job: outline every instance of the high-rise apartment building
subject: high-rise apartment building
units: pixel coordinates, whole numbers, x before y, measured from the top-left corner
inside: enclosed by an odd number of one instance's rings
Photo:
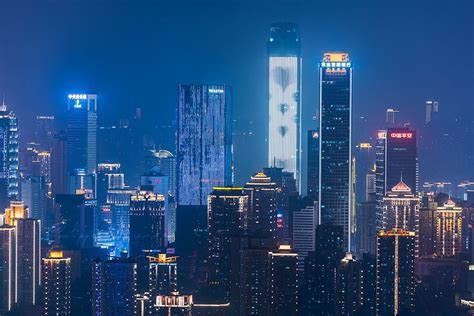
[[[227,303],[230,299],[232,268],[231,270],[232,256],[232,239],[241,236],[247,229],[247,222],[249,199],[247,194],[243,192],[243,188],[223,187],[216,187],[211,193],[208,198],[208,280],[209,284],[215,291],[215,296],[218,301]]]
[[[299,282],[297,253],[292,251],[291,247],[288,245],[280,245],[278,250],[269,252],[269,276],[270,280],[269,284],[270,290],[270,315],[289,315],[294,316],[298,315],[299,307]]]
[[[294,211],[292,225],[293,223],[292,236],[292,248],[298,253],[299,265],[299,270],[303,270],[304,260],[310,251],[315,251],[316,229],[319,220],[318,211],[319,209],[317,203]]]
[[[436,254],[440,257],[446,257],[453,256],[462,252],[463,248],[463,221],[462,208],[457,206],[450,198],[443,206],[438,206],[436,210]]]
[[[336,268],[335,300],[336,304],[336,315],[353,315],[355,311],[361,307],[362,303],[363,294],[362,290],[363,274],[360,263],[352,257],[352,253],[348,252],[342,260],[341,260]]]
[[[56,315],[69,316],[71,312],[71,258],[64,256],[62,251],[55,250],[50,252],[48,257],[42,259],[42,272],[41,276],[42,280],[43,302],[43,315],[48,316],[58,316]]]
[[[158,257],[149,257],[149,292],[151,293],[152,297],[156,297],[158,295],[167,295],[178,290],[177,277],[177,256],[170,256],[166,254],[159,254]]]
[[[5,313],[10,312],[17,302],[17,244],[16,231],[15,227],[7,225],[2,225],[0,228],[0,275],[0,312]]]
[[[320,92],[320,150],[319,163],[320,173],[319,194],[321,223],[339,225],[344,228],[344,248],[349,251],[351,242],[351,215],[353,199],[352,185],[353,181],[352,158],[352,64],[347,53],[330,52],[324,54],[323,59],[319,66]]]
[[[18,219],[16,224],[17,242],[17,272],[18,278],[17,282],[18,292],[18,303],[22,306],[38,305],[39,301],[39,288],[41,280],[41,224],[40,220],[29,218],[25,218],[23,219]]]
[[[277,23],[270,26],[270,38],[267,45],[268,59],[268,165],[282,168],[286,171],[293,173],[299,188],[301,183],[301,89],[301,69],[302,63],[300,49],[300,39],[297,25],[290,23]]]
[[[415,250],[415,233],[399,229],[385,231],[380,231],[377,236],[377,282],[376,305],[376,314],[382,316],[388,316],[399,315],[400,312],[405,311],[413,312],[415,303],[415,278],[414,274]]]
[[[7,107],[3,101],[3,105],[0,106],[0,209],[3,210],[8,204],[8,200],[15,200],[19,198],[19,131],[17,118],[13,112],[7,110]]]
[[[250,234],[258,235],[262,237],[267,236],[273,238],[276,242],[276,231],[278,187],[268,176],[261,172],[260,172],[252,176],[250,182],[247,182],[244,188],[244,192],[249,196],[248,217],[248,230]]]

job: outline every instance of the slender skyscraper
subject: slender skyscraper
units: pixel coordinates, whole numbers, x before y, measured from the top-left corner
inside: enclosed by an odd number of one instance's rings
[[[325,53],[319,68],[320,90],[320,149],[319,164],[320,172],[319,195],[321,224],[328,223],[342,226],[344,231],[344,248],[349,251],[351,242],[351,236],[350,227],[352,226],[351,219],[352,195],[352,153],[351,149],[352,127],[352,67],[348,53],[332,53]]]
[[[15,115],[12,111],[7,111],[7,107],[4,102],[0,107],[0,210],[3,210],[8,204],[8,200],[15,200],[19,198],[19,191],[18,187],[19,183],[19,138],[18,121]]]
[[[286,171],[294,173],[299,189],[301,186],[301,97],[301,59],[299,34],[297,25],[290,23],[277,23],[271,25],[268,46],[268,101],[268,165],[282,168]]]
[[[307,156],[307,196],[308,196],[314,199],[319,199],[319,132],[316,130],[309,130],[308,133]]]
[[[439,257],[449,257],[461,253],[463,246],[463,224],[462,207],[456,207],[456,205],[450,198],[442,207],[438,206],[436,210],[436,252]]]
[[[83,176],[90,176],[96,172],[97,162],[97,95],[93,94],[69,94],[68,99],[67,136],[67,171],[69,177]],[[74,189],[84,189],[84,187],[78,187],[72,184],[70,179],[69,192],[74,193]],[[88,189],[94,189],[88,186],[91,184],[85,186]]]
[[[11,310],[17,301],[17,253],[16,230],[14,226],[4,225],[0,227],[0,290],[0,311],[2,314]]]
[[[231,117],[232,109],[232,94],[231,87],[226,85],[178,85],[178,91],[179,95],[177,141],[177,168],[178,180],[177,193],[179,206],[205,206],[207,202],[207,197],[211,192],[213,187],[232,184],[232,121]]]

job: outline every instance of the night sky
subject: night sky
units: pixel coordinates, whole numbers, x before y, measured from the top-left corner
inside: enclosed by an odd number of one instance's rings
[[[32,133],[30,126],[35,116],[49,114],[63,117],[66,109],[66,98],[69,93],[98,93],[99,125],[114,125],[119,118],[132,117],[135,106],[141,106],[148,125],[169,125],[176,115],[177,83],[230,83],[234,89],[235,150],[237,180],[240,184],[265,164],[265,131],[262,127],[267,113],[266,94],[266,46],[270,23],[290,21],[299,24],[303,61],[303,130],[315,127],[318,102],[317,64],[324,51],[348,51],[354,64],[354,140],[358,142],[374,136],[376,129],[383,127],[386,107],[393,107],[400,110],[399,122],[410,122],[414,128],[422,128],[425,99],[439,99],[445,130],[450,134],[449,148],[429,157],[420,157],[423,179],[459,181],[474,178],[473,147],[474,104],[473,1],[357,1],[356,5],[340,1],[289,1],[195,1],[20,1],[0,0],[0,95],[4,95],[8,106],[16,112],[20,120],[22,141],[27,141]],[[173,138],[160,141],[165,148],[173,145]],[[251,129],[253,136],[242,135]]]

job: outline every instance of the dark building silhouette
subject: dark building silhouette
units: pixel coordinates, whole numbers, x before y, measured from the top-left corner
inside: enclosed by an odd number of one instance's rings
[[[377,283],[376,306],[376,314],[381,316],[396,315],[406,312],[413,312],[415,307],[415,268],[414,264],[415,256],[415,233],[398,229],[387,231],[380,231],[377,236]]]
[[[351,253],[346,253],[346,255],[339,263],[336,269],[335,299],[336,305],[336,315],[353,315],[355,311],[359,309],[362,304],[362,298],[363,294],[362,289],[363,276],[360,263],[353,258]]]
[[[151,190],[142,190],[131,196],[130,209],[130,254],[132,257],[147,253],[152,254],[158,252],[166,246],[165,235],[165,211],[164,202],[165,200],[163,195],[154,194]]]
[[[319,130],[308,130],[307,147],[307,195],[315,200],[319,199]]]
[[[83,194],[57,194],[55,198],[55,245],[59,246],[63,249],[74,249],[89,248],[93,246],[94,238],[94,218],[96,205],[94,200],[86,200]]]
[[[129,316],[136,315],[135,295],[137,294],[136,263],[128,259],[115,259],[107,261],[96,261],[93,265],[92,300],[92,311],[93,315],[120,315]]]
[[[269,293],[270,315],[280,316],[287,315],[298,315],[299,307],[299,288],[298,265],[298,254],[292,251],[290,245],[280,245],[278,250],[269,252],[269,276],[270,280],[269,285]]]
[[[231,277],[233,272],[231,268],[232,258],[232,239],[241,235],[247,230],[248,202],[248,197],[241,188],[223,187],[214,189],[209,196],[208,217],[208,283],[211,291],[216,294],[212,296],[220,303],[230,301],[231,283]]]

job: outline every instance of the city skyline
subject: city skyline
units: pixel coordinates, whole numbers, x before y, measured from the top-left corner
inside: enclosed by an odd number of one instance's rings
[[[22,46],[12,45],[0,51],[0,91],[10,109],[14,110],[21,121],[31,122],[36,115],[48,115],[63,116],[64,97],[75,92],[97,93],[100,101],[99,126],[117,125],[119,119],[132,114],[136,106],[142,106],[148,126],[175,125],[176,85],[184,83],[208,83],[221,82],[234,86],[234,116],[236,178],[242,184],[249,174],[266,161],[264,124],[266,113],[265,72],[266,45],[271,24],[280,21],[294,22],[299,26],[303,61],[302,78],[302,135],[316,126],[318,91],[317,64],[323,51],[347,51],[351,54],[357,76],[354,86],[354,114],[355,142],[366,141],[376,136],[367,126],[379,125],[382,129],[381,123],[372,113],[379,117],[389,108],[398,109],[397,118],[401,124],[410,121],[416,130],[425,124],[425,104],[427,100],[439,100],[441,113],[447,119],[445,123],[449,141],[457,150],[472,156],[472,150],[462,145],[470,139],[465,129],[473,124],[466,104],[472,103],[468,74],[463,72],[456,88],[449,79],[454,70],[445,61],[452,51],[458,51],[458,57],[468,68],[472,68],[472,47],[468,45],[469,26],[461,27],[457,23],[467,23],[468,19],[452,19],[470,11],[472,3],[460,1],[456,7],[443,0],[432,4],[429,13],[424,10],[423,1],[416,3],[401,2],[348,4],[345,10],[338,10],[334,5],[297,2],[293,5],[284,2],[267,13],[263,4],[255,5],[255,13],[260,19],[246,19],[246,4],[214,4],[208,14],[213,16],[213,23],[200,24],[190,12],[200,5],[198,1],[187,4],[178,14],[176,5],[145,5],[126,9],[124,5],[90,4],[94,9],[87,13],[92,22],[80,30],[74,26],[73,11],[79,15],[87,7],[80,4],[38,8],[39,12],[48,8],[63,13],[47,20],[37,15],[31,19],[36,27],[49,35],[47,40],[35,32],[24,33],[32,28],[33,24],[25,24],[23,28],[16,27],[11,17],[20,12],[23,6],[4,5],[0,38],[12,42],[11,36],[16,34],[37,44],[38,54],[25,59],[27,52]],[[451,173],[435,167],[449,156],[439,149],[439,158],[432,161],[427,159],[419,174],[434,182],[452,176],[451,182],[459,182],[473,177],[466,158],[454,167],[457,171]],[[120,38],[106,25],[115,25],[125,13],[133,19],[142,18]],[[197,37],[210,45],[198,49],[199,54],[192,54],[176,39],[185,36],[191,31],[194,39],[189,43],[195,47]],[[30,93],[25,94],[19,77],[12,66],[31,73]],[[238,148],[248,148],[256,153],[256,161],[248,162]],[[133,38],[133,34],[144,30],[156,30],[153,36]],[[86,37],[88,42],[95,44],[96,49],[92,53],[78,42]],[[408,78],[399,70],[406,65],[416,65]],[[305,157],[306,145],[303,140],[302,168],[305,173]],[[51,28],[66,22],[69,26],[61,31]],[[112,50],[123,41],[128,41],[129,45],[118,50]],[[338,19],[325,18],[323,12],[332,12]],[[407,24],[397,25],[398,18],[406,16]],[[163,147],[172,147],[173,143],[162,138]],[[244,43],[239,35],[240,31],[249,34]],[[138,50],[144,54],[141,60],[133,57]],[[162,22],[170,25],[165,29],[156,29]],[[380,12],[392,12],[382,20]],[[35,101],[38,97],[43,100],[41,108]],[[160,117],[150,115],[160,108]],[[214,23],[221,23],[222,29],[213,28]],[[98,17],[107,9],[107,18]],[[442,27],[433,21],[445,20]],[[119,64],[129,75],[118,71]],[[187,28],[194,23],[198,23],[198,28]],[[243,50],[235,49],[236,45],[245,46]],[[211,70],[206,68],[210,64],[217,65]],[[362,26],[358,20],[370,21]],[[141,80],[134,82],[128,79],[134,77]],[[93,32],[97,29],[102,36]],[[40,63],[38,56],[44,57]]]

